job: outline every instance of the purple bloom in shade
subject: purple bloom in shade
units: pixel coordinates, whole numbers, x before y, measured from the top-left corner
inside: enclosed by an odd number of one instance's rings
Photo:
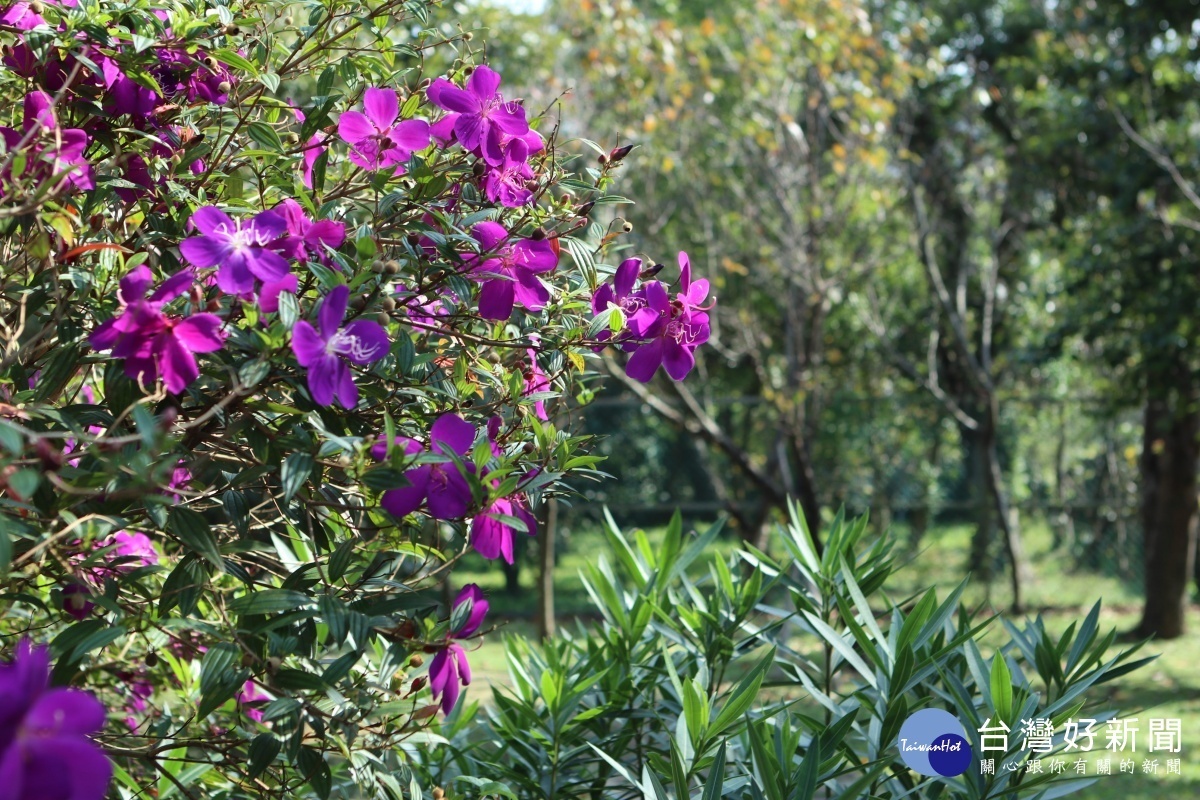
[[[451,637],[457,639],[466,639],[478,631],[489,609],[489,604],[478,584],[466,584],[456,597],[453,603],[454,611],[470,600],[471,606],[467,618],[460,628],[451,632]]]
[[[346,228],[343,223],[330,220],[312,220],[307,217],[299,203],[293,199],[287,197],[274,209],[284,217],[287,228],[287,234],[273,245],[288,257],[300,261],[305,261],[312,255],[322,262],[327,261],[326,247],[336,249],[345,241]]]
[[[534,182],[534,173],[527,162],[528,148],[523,140],[515,139],[506,151],[501,165],[492,168],[488,171],[485,181],[485,192],[490,202],[498,202],[507,207],[520,207],[532,201],[534,194],[530,187]]]
[[[89,693],[69,688],[49,688],[49,658],[47,650],[24,641],[17,645],[14,662],[0,667],[0,786],[4,797],[16,800],[103,800],[114,772],[113,767],[101,750],[89,737],[103,729],[106,717],[105,707]]]
[[[471,681],[471,670],[464,650],[458,643],[452,642],[434,656],[429,667],[429,685],[435,700],[440,696],[442,712],[448,714],[453,710],[458,701],[461,691],[461,686],[469,685]]]
[[[114,59],[103,55],[97,55],[96,60],[101,69],[104,83],[106,106],[118,115],[126,114],[136,117],[149,117],[154,113],[155,109],[163,104],[162,98],[153,90],[145,87],[129,78]]]
[[[344,408],[351,409],[358,403],[358,392],[347,361],[362,365],[376,361],[387,355],[390,343],[386,331],[378,323],[368,320],[354,320],[343,328],[341,324],[348,306],[349,288],[339,284],[322,300],[318,313],[319,331],[306,321],[299,320],[293,329],[292,346],[298,361],[308,371],[308,386],[314,401],[321,406],[331,406],[335,397]]]
[[[537,535],[537,521],[529,509],[526,499],[521,494],[494,500],[484,511],[473,518],[471,524],[471,543],[474,549],[487,559],[495,559],[501,557],[509,564],[513,564],[513,536],[515,529],[501,517],[515,518],[523,522],[529,536]]]
[[[117,572],[127,573],[144,566],[152,566],[159,563],[160,557],[149,537],[141,533],[131,533],[124,531],[120,531],[97,545],[101,547],[113,547],[108,556],[119,561],[113,568]]]
[[[75,619],[81,621],[89,617],[96,606],[92,600],[92,589],[82,583],[77,581],[73,581],[62,588],[63,611]]]
[[[235,77],[224,64],[217,62],[215,68],[209,65],[215,62],[208,61],[204,53],[198,52],[187,70],[188,78],[186,86],[188,102],[202,100],[219,105],[223,105],[228,102],[228,93],[235,81]]]
[[[368,171],[395,167],[395,175],[404,174],[404,166],[414,152],[425,149],[430,143],[429,125],[425,120],[415,119],[396,122],[399,115],[399,102],[395,90],[368,87],[364,94],[363,105],[365,113],[354,111],[343,112],[338,121],[338,135],[351,146],[350,160]]]
[[[304,168],[302,174],[302,182],[305,187],[312,190],[313,168],[320,155],[327,150],[325,144],[328,138],[326,134],[319,132],[312,135],[306,143],[303,152],[303,158]],[[296,108],[293,112],[297,122],[304,124],[306,116],[300,109]]]
[[[508,231],[497,222],[483,222],[474,227],[472,234],[487,257],[471,257],[466,260],[474,263],[474,279],[483,283],[479,300],[479,314],[486,319],[507,320],[512,314],[514,302],[531,311],[538,311],[544,307],[550,296],[547,288],[537,274],[555,270],[558,260],[548,240],[521,239],[513,243],[507,242]]]
[[[236,697],[239,706],[248,718],[258,723],[263,723],[263,712],[259,707],[273,698],[260,689],[253,681],[246,681]]]
[[[527,355],[529,359],[529,364],[524,373],[525,383],[523,394],[527,395],[550,391],[551,385],[548,376],[540,367],[537,361],[535,349],[527,349]],[[540,399],[535,401],[534,407],[537,418],[543,421],[548,421],[549,417],[545,409],[545,401]]]
[[[480,65],[473,71],[464,88],[460,88],[444,78],[437,79],[427,88],[427,97],[435,105],[454,113],[453,131],[460,144],[467,150],[480,152],[488,163],[497,166],[501,165],[504,159],[502,136],[523,137],[530,131],[525,110],[519,103],[505,101],[499,91],[501,76],[488,67]]]
[[[298,291],[299,284],[298,279],[294,274],[290,273],[280,281],[265,282],[259,292],[258,303],[260,310],[266,313],[274,313],[278,311],[279,301],[279,295],[285,292],[295,295]]]
[[[43,177],[38,169],[48,164],[50,168],[50,177],[66,174],[68,183],[78,189],[85,190],[95,187],[91,169],[83,155],[91,138],[81,129],[60,129],[55,115],[51,96],[44,91],[35,91],[27,94],[24,101],[24,119],[21,133],[9,127],[0,127],[0,132],[10,150],[16,147],[29,136],[27,144],[40,164],[25,172],[27,177]],[[51,158],[42,159],[43,153],[51,153]]]
[[[171,490],[185,489],[192,480],[193,476],[186,464],[185,460],[180,459],[175,466],[170,480],[167,489],[164,493],[173,498],[178,504],[182,499],[180,495]]]
[[[183,240],[180,244],[181,253],[194,265],[202,268],[217,267],[217,284],[222,291],[231,294],[245,294],[253,291],[255,278],[265,283],[281,281],[289,274],[287,260],[268,246],[287,233],[287,221],[275,211],[263,211],[249,220],[235,221],[215,206],[206,206],[196,210],[189,221],[200,231],[200,235]]]
[[[134,715],[144,713],[149,706],[148,700],[154,693],[154,685],[142,675],[132,675],[128,673],[119,674],[126,682],[129,694],[129,699],[125,707],[127,714],[125,721],[128,728],[132,731],[136,730],[139,723]]]
[[[125,359],[125,374],[133,379],[149,383],[162,376],[168,391],[178,394],[200,375],[194,354],[218,351],[223,345],[220,317],[207,313],[198,313],[186,318],[166,316],[161,310],[164,305],[187,291],[195,283],[195,273],[190,269],[182,270],[169,278],[147,298],[145,294],[153,280],[149,269],[142,264],[120,281],[119,296],[124,306],[120,314],[97,328],[89,338],[90,345],[98,351],[111,350],[113,357]]]
[[[472,498],[471,490],[467,480],[451,460],[421,465],[404,473],[409,485],[386,491],[381,500],[382,507],[397,518],[402,518],[425,505],[431,517],[443,520],[457,519],[465,516]],[[437,418],[431,427],[429,453],[444,455],[453,454],[460,458],[465,457],[473,445],[476,437],[476,428],[455,414],[447,413]],[[410,457],[426,451],[419,443],[412,439],[398,437],[397,441]],[[374,446],[372,453],[377,459],[382,459],[387,445],[381,443]],[[466,465],[468,470],[473,468],[469,461]]]

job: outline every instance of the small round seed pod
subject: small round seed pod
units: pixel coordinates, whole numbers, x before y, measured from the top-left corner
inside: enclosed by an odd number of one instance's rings
[[[395,260],[388,260],[384,265],[384,270],[386,274],[392,275],[397,274],[400,270],[400,263]]]

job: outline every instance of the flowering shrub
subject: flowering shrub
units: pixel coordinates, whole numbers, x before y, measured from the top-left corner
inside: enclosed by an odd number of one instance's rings
[[[693,279],[684,256],[676,295],[649,261],[629,259],[618,270],[599,262],[617,236],[596,220],[627,146],[607,153],[589,168],[549,133],[554,127],[521,104],[436,2],[394,0],[254,3],[41,0],[7,4],[0,15],[1,89],[13,110],[0,163],[0,557],[6,593],[0,624],[7,643],[29,640],[0,678],[3,775],[37,772],[13,797],[99,799],[111,773],[121,797],[205,791],[229,796],[417,795],[402,747],[426,740],[433,716],[453,711],[470,676],[470,640],[483,633],[488,602],[471,586],[446,610],[437,599],[467,549],[512,562],[514,536],[536,534],[538,504],[596,472],[584,439],[554,425],[555,411],[590,394],[581,381],[593,351],[611,342],[630,354],[629,375],[647,382],[660,366],[682,380],[708,335],[706,282]],[[61,706],[80,709],[67,723],[45,719]],[[49,658],[51,683],[82,688],[43,692]]]

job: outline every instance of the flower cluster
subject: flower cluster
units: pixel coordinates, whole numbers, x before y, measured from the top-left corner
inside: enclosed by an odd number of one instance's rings
[[[472,502],[472,493],[468,477],[476,474],[476,467],[469,457],[480,430],[452,412],[440,416],[431,427],[427,445],[408,437],[396,437],[392,444],[406,456],[425,462],[403,473],[407,485],[383,492],[381,506],[399,519],[422,509],[433,519],[449,521],[466,518]],[[528,535],[536,535],[537,521],[528,510],[528,501],[523,495],[516,493],[494,500],[471,519],[471,543],[475,550],[488,559],[504,558],[508,564],[513,563],[513,522],[518,521]],[[388,456],[387,438],[382,434],[372,448],[372,456],[380,462]],[[501,455],[495,440],[499,425],[498,418],[492,418],[487,435],[493,456]],[[479,480],[487,481],[486,472]]]
[[[613,343],[631,355],[625,368],[629,376],[643,383],[649,382],[661,365],[672,380],[683,380],[695,365],[695,349],[709,340],[710,331],[709,311],[714,303],[705,304],[710,289],[707,279],[692,280],[690,262],[686,253],[680,252],[678,256],[680,270],[679,291],[672,299],[666,283],[656,280],[638,281],[644,273],[642,259],[628,259],[619,266],[612,280],[598,288],[592,299],[593,312],[598,315],[607,311],[619,315],[620,327],[615,331],[602,331],[598,338]]]

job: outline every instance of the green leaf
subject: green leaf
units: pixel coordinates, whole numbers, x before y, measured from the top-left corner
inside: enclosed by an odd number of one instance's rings
[[[263,149],[279,153],[283,152],[283,144],[279,136],[271,126],[261,121],[251,122],[247,129],[248,136]]]
[[[1011,674],[1006,661],[1002,652],[997,652],[994,657],[990,677],[990,686],[993,704],[998,717],[1004,720],[1009,720],[1012,714],[1013,690]]]
[[[296,610],[312,606],[313,602],[311,598],[300,592],[283,589],[263,589],[239,597],[230,602],[228,606],[230,612],[240,615],[261,615]]]
[[[290,501],[309,478],[315,463],[312,455],[305,453],[294,453],[286,458],[282,464],[280,473],[285,502]]]
[[[262,733],[255,737],[249,748],[248,771],[250,779],[258,777],[268,768],[278,755],[282,746],[273,733]]]
[[[173,506],[168,514],[168,530],[175,535],[186,548],[200,555],[220,571],[224,572],[224,564],[216,538],[206,520],[198,513],[184,506]]]

